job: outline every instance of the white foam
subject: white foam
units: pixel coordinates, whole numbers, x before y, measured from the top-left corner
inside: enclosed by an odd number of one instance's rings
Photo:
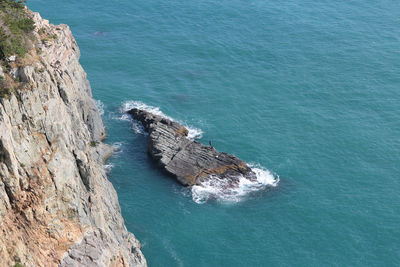
[[[114,118],[120,120],[127,121],[131,120],[131,117],[127,114],[123,113],[125,114],[122,114],[121,116]]]
[[[255,166],[249,165],[255,173],[257,178],[254,182],[242,176],[238,177],[239,181],[238,184],[232,186],[227,179],[221,179],[217,176],[214,176],[198,185],[191,186],[192,198],[196,203],[201,204],[211,199],[223,202],[238,202],[244,199],[246,195],[251,192],[262,190],[269,186],[276,187],[279,182],[279,177],[274,175],[268,170],[258,165]]]
[[[99,100],[95,100],[95,102],[101,116],[105,115],[104,114],[104,107],[105,107],[103,102]]]
[[[114,153],[118,153],[122,151],[122,149],[121,149],[123,145],[123,143],[121,142],[116,142],[111,145],[113,147]]]
[[[203,132],[202,130],[188,125],[184,123],[183,124],[187,129],[189,132],[187,138],[191,140],[199,139],[202,138],[203,134]]]
[[[112,157],[119,157],[119,153],[120,154],[123,152],[122,147],[123,147],[123,143],[121,142],[116,142],[111,145],[113,149],[113,152]],[[103,166],[107,174],[109,174],[114,166],[115,165],[109,162],[103,165]]]
[[[109,174],[114,166],[113,164],[106,164],[105,163],[104,168],[107,174]]]
[[[120,118],[118,119],[123,120],[130,120],[130,117],[126,112],[134,108],[135,108],[147,111],[155,115],[157,115],[172,121],[175,121],[181,124],[187,128],[189,132],[188,137],[188,138],[192,140],[201,138],[203,134],[203,132],[201,129],[188,125],[184,122],[182,122],[171,117],[165,114],[161,111],[159,107],[155,107],[147,105],[145,103],[138,101],[128,101],[124,102],[120,110],[122,114]],[[133,130],[137,133],[144,133],[143,128],[144,127],[140,128],[136,125],[133,125]]]
[[[147,111],[155,115],[157,115],[170,120],[174,120],[173,119],[162,112],[159,107],[155,107],[147,105],[145,103],[138,101],[127,101],[123,103],[121,110],[121,112],[125,112],[124,113],[134,108]]]

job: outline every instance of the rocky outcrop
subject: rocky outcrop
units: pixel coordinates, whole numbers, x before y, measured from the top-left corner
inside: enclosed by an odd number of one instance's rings
[[[188,186],[198,184],[207,179],[212,179],[216,176],[220,179],[225,179],[229,181],[229,184],[233,186],[239,182],[239,177],[244,177],[253,181],[257,179],[255,173],[248,167],[246,163],[234,156],[226,153],[216,151],[212,146],[206,146],[198,142],[187,139],[188,130],[183,126],[178,123],[150,113],[144,110],[134,108],[127,112],[135,119],[142,123],[145,130],[149,133],[148,144],[148,152],[158,165],[169,174],[173,176],[182,184]]]
[[[133,235],[127,231],[121,214],[116,192],[106,176],[103,166],[104,157],[111,153],[111,148],[100,141],[105,138],[105,132],[99,112],[92,97],[90,86],[84,71],[79,63],[80,52],[68,26],[64,25],[53,26],[36,13],[32,13],[36,28],[33,33],[35,42],[34,47],[25,58],[10,62],[8,71],[4,71],[5,79],[18,81],[23,86],[8,96],[0,98],[0,266],[12,266],[17,263],[28,266],[146,266],[146,261],[141,251],[140,245]]]

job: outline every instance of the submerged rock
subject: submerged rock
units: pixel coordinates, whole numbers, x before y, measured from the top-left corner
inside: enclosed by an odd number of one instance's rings
[[[240,176],[252,180],[256,180],[256,175],[246,163],[234,156],[227,153],[217,151],[211,146],[206,146],[198,142],[187,139],[188,131],[185,127],[178,123],[146,111],[134,108],[127,112],[135,119],[143,124],[145,131],[149,133],[148,144],[148,153],[162,169],[173,176],[182,184],[188,186],[199,184],[208,179],[213,179],[213,177],[218,177],[218,179],[227,179],[230,185],[238,184]]]

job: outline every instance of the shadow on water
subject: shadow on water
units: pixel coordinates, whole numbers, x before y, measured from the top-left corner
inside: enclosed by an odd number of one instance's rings
[[[126,144],[126,153],[130,161],[134,162],[138,162],[142,163],[145,168],[149,171],[155,174],[155,176],[163,176],[170,181],[171,184],[175,184],[181,186],[182,186],[175,178],[164,170],[159,167],[151,157],[147,151],[148,135],[143,133],[135,133],[131,126],[131,128],[129,131],[133,139],[131,144]],[[141,123],[134,120],[131,120],[130,123],[140,124]]]

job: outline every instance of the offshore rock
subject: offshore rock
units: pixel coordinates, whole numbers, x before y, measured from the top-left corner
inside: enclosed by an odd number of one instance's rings
[[[80,51],[68,25],[55,26],[40,17],[38,13],[30,13],[34,20],[36,28],[32,34],[35,38],[35,46],[21,63],[14,62],[9,72],[3,71],[9,80],[14,74],[26,87],[0,99],[0,266],[13,266],[18,263],[25,266],[147,266],[139,243],[133,235],[127,231],[121,213],[116,192],[106,175],[103,164],[104,158],[112,154],[112,148],[100,142],[106,136],[101,117],[92,96],[91,89],[84,70],[79,63]],[[58,38],[50,38],[45,46],[40,36],[43,32]]]
[[[149,132],[148,145],[148,153],[153,158],[160,168],[176,178],[182,185],[189,186],[199,184],[205,180],[215,177],[228,180],[230,185],[238,184],[240,176],[253,181],[256,180],[256,175],[246,163],[234,156],[223,152],[218,152],[211,146],[206,146],[198,142],[187,139],[188,131],[185,127],[178,123],[146,111],[134,108],[127,112],[135,119],[143,124],[145,131]]]

